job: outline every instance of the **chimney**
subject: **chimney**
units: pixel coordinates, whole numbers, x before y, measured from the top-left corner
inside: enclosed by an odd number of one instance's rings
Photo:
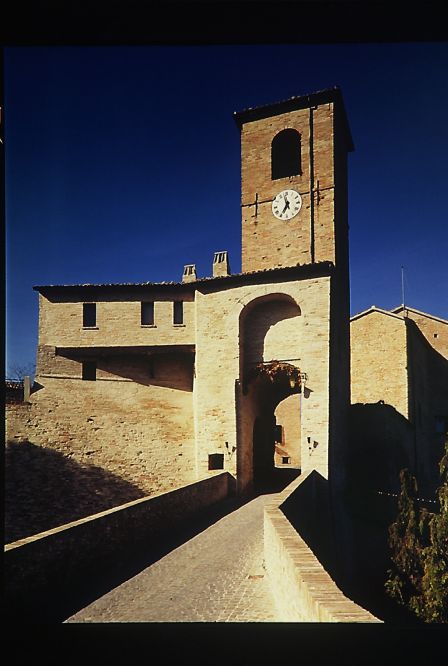
[[[230,275],[230,269],[227,251],[214,252],[213,267],[213,277],[226,276]]]
[[[184,268],[182,278],[182,282],[192,282],[196,280],[197,279],[196,270],[196,265],[194,264],[188,264],[190,265],[185,265]]]

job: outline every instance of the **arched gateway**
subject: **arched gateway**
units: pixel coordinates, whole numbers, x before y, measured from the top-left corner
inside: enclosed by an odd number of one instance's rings
[[[282,465],[276,464],[276,458],[286,462],[283,467],[289,470],[293,467],[289,464],[292,457],[295,461],[296,474],[300,472],[297,463],[300,459],[300,431],[286,433],[289,441],[285,441],[285,431],[281,423],[277,423],[275,412],[278,405],[287,398],[301,391],[302,375],[299,366],[299,356],[301,329],[300,322],[301,310],[294,298],[288,294],[277,292],[260,296],[247,303],[240,314],[239,327],[240,351],[240,382],[239,419],[245,425],[238,449],[238,477],[243,478],[247,488],[264,489],[275,486],[280,479]],[[295,416],[287,414],[300,406],[292,403],[284,415],[291,423]],[[297,430],[300,426],[300,418],[296,418]]]

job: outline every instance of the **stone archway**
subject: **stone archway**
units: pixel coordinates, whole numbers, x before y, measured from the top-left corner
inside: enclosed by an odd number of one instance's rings
[[[301,308],[289,293],[275,292],[262,294],[245,303],[240,315],[239,325],[240,355],[240,375],[237,384],[238,451],[237,458],[237,475],[239,492],[246,492],[259,482],[263,485],[274,476],[274,458],[276,431],[275,410],[278,404],[288,396],[299,392],[301,379],[298,356],[301,345],[302,325]]]
[[[263,492],[276,491],[288,483],[301,472],[297,467],[281,468],[275,465],[276,438],[277,440],[275,410],[282,401],[291,396],[300,393],[302,387],[301,374],[299,368],[286,362],[273,361],[266,363],[259,363],[247,373],[243,389],[247,396],[251,398],[254,416],[252,438],[252,469],[253,487],[255,491]]]

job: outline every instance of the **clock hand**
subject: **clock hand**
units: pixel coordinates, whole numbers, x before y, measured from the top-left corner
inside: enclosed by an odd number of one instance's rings
[[[290,203],[287,199],[285,194],[284,200],[285,198],[285,204],[284,208],[282,212],[282,215],[289,207],[289,203]]]

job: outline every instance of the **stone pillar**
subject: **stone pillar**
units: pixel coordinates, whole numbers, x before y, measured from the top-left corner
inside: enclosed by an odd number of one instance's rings
[[[23,382],[23,401],[25,402],[29,402],[31,390],[31,387],[30,376],[25,376]]]

